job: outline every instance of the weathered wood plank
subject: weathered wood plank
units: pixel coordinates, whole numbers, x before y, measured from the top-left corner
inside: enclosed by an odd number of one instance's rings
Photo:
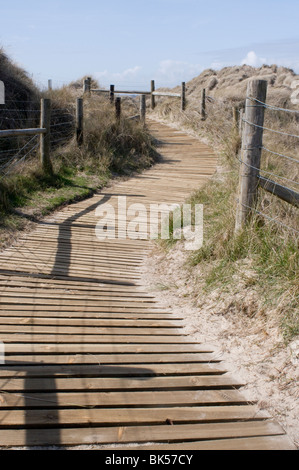
[[[84,429],[62,429],[58,432],[54,429],[49,429],[43,432],[39,429],[32,429],[18,433],[14,440],[15,431],[0,431],[0,441],[5,445],[25,445],[29,443],[31,446],[36,445],[74,445],[123,443],[138,442],[142,443],[147,442],[183,442],[186,447],[186,442],[198,439],[227,439],[257,436],[275,436],[284,434],[282,428],[275,423],[270,422],[223,423],[211,424],[160,426],[118,427]]]
[[[258,451],[265,450],[269,451],[286,450],[296,450],[296,448],[286,435],[281,434],[276,436],[266,436],[252,437],[248,436],[245,438],[221,439],[182,443],[176,444],[153,444],[136,446],[132,445],[124,447],[122,446],[112,447],[106,446],[101,448],[104,450],[128,450],[132,451],[136,450],[157,451],[183,451],[204,450],[208,451],[223,450],[227,451],[230,450],[250,450],[250,451],[254,450]]]
[[[5,351],[7,358],[12,354],[20,353],[29,354],[67,354],[80,351],[80,353],[101,353],[99,354],[107,353],[122,354],[133,353],[138,354],[151,353],[149,354],[157,353],[161,354],[168,353],[201,353],[211,353],[211,347],[206,347],[203,345],[197,345],[184,343],[171,345],[172,344],[120,344],[116,343],[108,344],[88,344],[84,343],[79,346],[76,344],[54,344],[49,343],[37,344],[29,344],[27,343],[21,344],[10,343],[6,344]],[[209,354],[207,358],[208,360],[211,356]]]
[[[217,157],[206,145],[183,133],[152,123],[152,132],[162,144],[160,148],[164,161],[143,173],[104,190],[90,200],[82,201],[60,211],[11,248],[0,255],[0,340],[5,343],[5,363],[0,366],[0,446],[75,446],[85,444],[99,445],[106,449],[111,444],[121,447],[130,444],[131,451],[139,443],[141,447],[167,449],[251,447],[282,448],[287,445],[286,437],[277,423],[273,423],[240,393],[241,383],[227,374],[227,370],[209,346],[191,341],[182,328],[185,323],[168,309],[160,307],[141,283],[142,265],[151,248],[148,240],[129,240],[121,228],[122,239],[98,241],[95,234],[97,205],[107,200],[117,209],[118,195],[127,195],[127,204],[139,202],[146,204],[183,202],[190,192],[205,182],[216,169]],[[116,224],[116,230],[124,220],[122,216]]]
[[[289,188],[287,188],[275,182],[261,176],[259,176],[258,180],[261,187],[268,192],[275,195],[281,199],[296,207],[299,207],[299,193]]]
[[[0,397],[0,408],[4,409],[31,408],[47,408],[72,407],[95,407],[99,408],[112,407],[134,407],[138,406],[142,407],[153,406],[182,406],[199,405],[203,406],[211,404],[222,406],[228,404],[238,404],[243,405],[249,403],[238,391],[232,390],[210,390],[182,391],[170,390],[168,391],[141,391],[129,392],[125,391],[117,392],[93,392],[87,391],[74,393],[72,392],[45,393],[35,392],[37,393],[24,392],[20,394],[1,392]]]
[[[187,364],[192,363],[217,363],[221,361],[213,356],[211,353],[169,353],[157,354],[153,353],[143,354],[142,353],[136,354],[106,354],[82,352],[80,351],[80,347],[78,347],[77,352],[66,354],[59,352],[56,354],[37,354],[18,354],[6,353],[5,356],[7,362],[12,365],[20,363],[27,364],[74,364],[99,364],[103,365],[108,364],[115,364],[119,365],[126,364],[169,363],[183,363]]]
[[[76,364],[45,365],[39,364],[32,365],[22,362],[16,365],[11,365],[7,360],[5,365],[0,366],[0,378],[23,377],[29,378],[40,377],[109,377],[152,376],[161,375],[165,376],[192,375],[221,375],[227,372],[221,364],[193,363],[186,364],[184,363],[167,363],[163,364],[152,363],[148,363],[144,366],[135,364],[102,365]]]
[[[117,390],[119,391],[132,389],[137,390],[142,390],[177,389],[181,390],[196,389],[210,389],[217,388],[221,389],[232,388],[240,388],[243,384],[226,374],[219,376],[203,376],[161,377],[115,378],[56,378],[42,378],[44,379],[36,378],[27,379],[24,385],[24,378],[0,379],[0,387],[1,391],[23,391],[26,385],[26,391],[35,391],[46,392],[94,390],[108,391]]]
[[[194,342],[188,340],[183,336],[141,335],[131,335],[119,334],[116,338],[113,334],[109,335],[79,333],[70,335],[66,335],[62,333],[57,332],[50,334],[33,334],[29,331],[26,333],[22,331],[21,333],[12,332],[10,333],[1,333],[1,340],[6,344],[14,343],[49,344],[95,344],[131,344],[194,344]]]
[[[127,319],[123,318],[113,319],[98,319],[84,318],[84,312],[81,318],[67,318],[62,315],[58,318],[47,318],[39,317],[38,313],[31,317],[20,317],[17,321],[19,325],[51,326],[53,325],[58,326],[86,327],[114,327],[125,328],[129,327],[154,328],[180,328],[184,326],[181,321],[175,321],[171,319],[166,320],[154,319],[150,320],[144,319]],[[13,318],[0,316],[0,328],[5,328],[6,325],[15,325],[17,319]],[[60,305],[58,309],[61,309]]]
[[[32,409],[29,414],[27,410],[10,410],[9,413],[5,410],[0,410],[0,427],[43,427],[47,429],[53,427],[60,427],[61,423],[68,427],[77,425],[84,426],[88,426],[92,423],[99,426],[115,425],[156,425],[171,422],[175,424],[209,422],[219,423],[227,421],[257,421],[269,418],[267,413],[259,411],[257,406],[253,405],[232,405],[230,406],[187,407],[155,408],[121,408],[97,409],[93,408],[87,409],[59,409],[59,417],[56,410],[42,410]]]

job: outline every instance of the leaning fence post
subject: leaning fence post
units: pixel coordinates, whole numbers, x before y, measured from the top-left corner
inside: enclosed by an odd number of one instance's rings
[[[49,175],[53,174],[53,170],[51,161],[50,156],[50,148],[51,144],[50,139],[51,110],[51,99],[41,99],[41,114],[40,127],[46,129],[46,133],[41,134],[40,141],[40,155],[42,168],[45,174]]]
[[[263,80],[253,80],[248,83],[246,103],[243,133],[242,140],[242,159],[240,169],[239,191],[237,209],[236,215],[235,232],[241,230],[245,225],[257,203],[259,180],[259,174],[261,154],[263,138],[264,108],[259,102],[265,103],[267,92],[267,81]]]
[[[117,122],[120,122],[121,114],[121,98],[119,97],[117,97],[115,101],[115,106],[116,118]]]
[[[206,90],[204,89],[202,89],[201,98],[201,119],[204,120],[206,119]]]
[[[185,82],[182,82],[181,87],[181,110],[184,111],[186,107],[186,87]]]
[[[146,97],[143,93],[140,98],[140,119],[143,124],[145,123],[146,111]]]
[[[155,92],[155,82],[153,79],[151,82],[151,108],[152,110],[155,109],[155,95],[152,94]]]
[[[78,146],[82,145],[83,141],[83,99],[81,98],[77,98],[76,107],[76,139]]]

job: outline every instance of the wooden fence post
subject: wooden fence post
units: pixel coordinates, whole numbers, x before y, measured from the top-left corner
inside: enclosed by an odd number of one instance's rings
[[[51,144],[50,139],[51,110],[51,99],[41,99],[41,116],[40,127],[46,129],[46,133],[41,134],[40,141],[40,155],[42,168],[45,174],[49,175],[53,175],[53,170],[51,161],[50,156],[50,148]]]
[[[152,110],[155,109],[155,95],[154,97],[153,92],[155,92],[155,82],[153,79],[151,82],[151,108]]]
[[[3,82],[3,81],[0,80],[0,105],[5,104],[5,86]]]
[[[84,80],[83,91],[84,94],[89,93],[90,95],[91,89],[91,79],[89,76],[88,78]]]
[[[201,98],[201,119],[204,120],[206,119],[206,90],[204,89],[202,89]]]
[[[115,105],[116,119],[118,123],[120,122],[121,114],[121,98],[119,97],[117,97],[115,101]]]
[[[110,85],[110,101],[112,105],[114,102],[114,93],[115,87],[114,85]]]
[[[181,87],[181,110],[184,111],[186,107],[186,87],[185,82],[182,82]]]
[[[236,216],[235,232],[239,232],[243,228],[250,217],[252,210],[256,207],[258,193],[260,161],[261,157],[261,150],[263,138],[264,108],[258,101],[266,103],[267,87],[267,81],[263,80],[253,80],[248,83],[246,104],[242,143],[242,161],[240,167],[239,193]]]
[[[243,122],[244,112],[243,108],[240,108],[239,113],[239,125],[238,130],[239,128],[239,134],[242,135],[243,129]]]
[[[140,119],[143,124],[145,124],[146,110],[146,97],[145,95],[141,95],[140,100]]]
[[[238,106],[233,106],[232,110],[233,118],[233,130],[238,130],[239,125],[239,121],[238,116],[239,110]]]
[[[76,107],[76,139],[78,146],[81,146],[83,142],[83,99],[81,98],[77,98]]]

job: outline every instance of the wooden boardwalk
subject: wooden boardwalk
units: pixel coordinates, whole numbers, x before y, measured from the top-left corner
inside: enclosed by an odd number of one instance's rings
[[[215,171],[216,157],[208,147],[187,135],[160,124],[149,122],[152,133],[163,143],[161,150],[163,161],[140,175],[113,185],[91,199],[68,206],[47,221],[39,224],[35,230],[1,255],[0,276],[1,295],[0,314],[0,339],[5,345],[5,363],[0,366],[0,447],[101,445],[106,448],[117,443],[122,449],[131,444],[130,450],[139,448],[168,450],[199,449],[293,449],[292,445],[280,426],[261,413],[253,403],[249,403],[238,389],[242,385],[227,374],[225,369],[210,349],[201,344],[193,344],[182,332],[183,320],[158,305],[155,300],[141,285],[141,265],[150,248],[150,241],[121,239],[101,241],[95,237],[95,227],[99,219],[94,211],[106,202],[117,210],[119,196],[127,196],[127,203],[182,203],[189,194],[207,180]]]

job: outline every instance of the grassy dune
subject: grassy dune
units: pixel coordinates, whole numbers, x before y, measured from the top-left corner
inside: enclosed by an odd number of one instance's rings
[[[287,342],[299,334],[299,297],[298,268],[299,264],[298,243],[299,221],[297,209],[260,189],[257,211],[266,215],[266,217],[254,212],[250,222],[244,231],[236,237],[234,231],[241,151],[241,137],[234,125],[232,107],[237,106],[241,109],[245,104],[247,81],[252,78],[259,78],[268,80],[268,104],[291,109],[296,109],[289,98],[292,92],[291,84],[297,78],[291,70],[274,66],[257,69],[245,66],[224,69],[219,72],[208,70],[187,84],[187,110],[182,114],[179,102],[172,99],[159,99],[153,116],[180,127],[210,144],[219,155],[218,170],[210,182],[203,188],[193,194],[189,202],[204,204],[204,244],[201,249],[191,253],[186,263],[191,267],[190,277],[199,265],[202,273],[201,284],[207,293],[217,289],[227,296],[239,292],[241,279],[244,293],[252,292],[258,300],[251,316],[270,315],[269,321],[275,317]],[[292,161],[263,150],[262,157],[262,174],[298,192],[299,172],[299,165]],[[299,115],[266,109],[264,127],[299,136]],[[264,147],[295,159],[299,160],[299,139],[289,137],[265,131],[264,138]],[[200,114],[200,99],[202,87],[206,89],[207,97],[206,109],[208,117],[203,121]],[[168,249],[176,242],[173,240],[163,244]],[[243,314],[247,312],[246,307],[243,312],[239,308],[239,313]]]
[[[28,222],[51,212],[64,204],[90,196],[114,177],[126,177],[152,165],[157,158],[153,140],[144,127],[136,120],[126,119],[137,112],[129,99],[123,101],[121,121],[116,123],[114,106],[110,104],[106,96],[84,96],[84,141],[82,146],[78,147],[75,137],[75,109],[76,99],[82,96],[82,86],[83,78],[60,88],[45,92],[39,90],[24,71],[10,61],[4,53],[0,50],[0,79],[6,83],[6,105],[0,106],[0,128],[5,129],[39,127],[39,116],[40,98],[45,97],[50,98],[52,103],[51,136],[51,157],[54,173],[51,177],[43,174],[40,163],[38,150],[29,154],[23,162],[19,159],[12,159],[11,163],[0,173],[0,245],[9,244],[17,232],[27,228]],[[1,156],[0,167],[8,162],[31,139],[27,138],[0,138],[0,148]],[[100,87],[96,81],[92,79],[92,87]]]

